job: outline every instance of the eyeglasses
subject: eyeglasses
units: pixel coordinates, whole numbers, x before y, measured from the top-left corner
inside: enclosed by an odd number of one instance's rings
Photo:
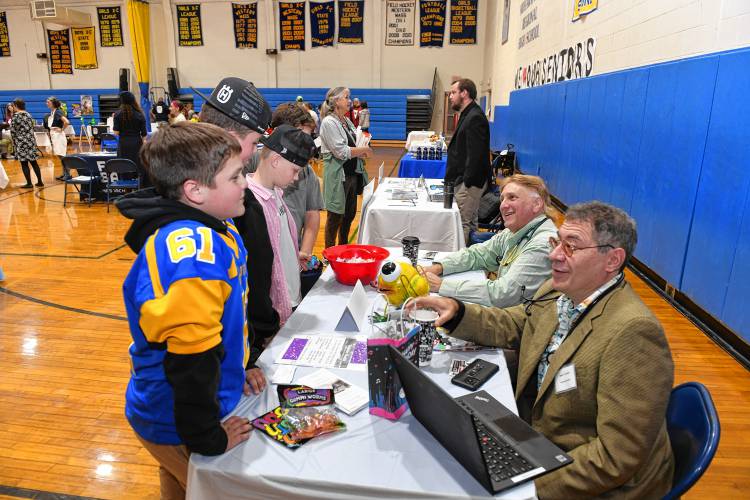
[[[596,248],[615,248],[613,245],[609,244],[591,246],[581,247],[577,247],[565,241],[562,241],[554,237],[550,237],[548,241],[549,243],[550,251],[555,249],[561,245],[564,254],[568,257],[572,257],[575,252],[581,250]]]

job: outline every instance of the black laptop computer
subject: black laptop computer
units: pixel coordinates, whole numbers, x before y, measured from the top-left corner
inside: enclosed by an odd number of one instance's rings
[[[391,346],[390,352],[397,369],[412,415],[491,493],[496,493],[534,479],[573,462],[572,458],[486,392],[478,391],[454,399],[416,366]]]

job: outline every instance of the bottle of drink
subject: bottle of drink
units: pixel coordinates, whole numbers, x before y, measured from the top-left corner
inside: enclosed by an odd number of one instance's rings
[[[417,160],[421,160],[422,158],[422,148],[420,147],[418,147],[416,151],[416,158]]]

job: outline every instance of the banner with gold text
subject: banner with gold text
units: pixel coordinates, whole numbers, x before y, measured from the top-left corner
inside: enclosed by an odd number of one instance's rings
[[[446,0],[420,0],[420,47],[442,47],[445,29],[446,11]]]
[[[305,2],[279,2],[280,38],[280,46],[281,50],[305,50]]]
[[[363,33],[364,5],[364,0],[355,0],[351,1],[343,0],[339,0],[338,4],[339,14],[339,27],[338,42],[349,44],[364,44]]]
[[[598,0],[573,0],[574,6],[572,21],[576,21],[582,16],[586,15],[592,12],[597,9],[598,5]]]
[[[461,45],[471,45],[476,44],[478,0],[451,0],[450,44]]]
[[[119,6],[111,7],[97,7],[97,15],[99,23],[100,43],[101,47],[110,47],[123,46],[121,11]]]
[[[0,57],[10,57],[11,54],[10,49],[9,38],[9,34],[7,20],[5,11],[0,12]]]
[[[72,33],[75,68],[84,70],[97,69],[98,65],[96,50],[95,33],[94,27],[86,27],[82,28],[72,28]]]
[[[257,48],[257,3],[243,4],[232,3],[232,9],[235,43],[236,48]]]
[[[386,7],[386,32],[385,45],[390,46],[414,46],[414,34],[415,2],[412,0],[388,0]]]
[[[202,36],[201,13],[201,4],[176,4],[177,14],[178,34],[179,46],[203,46]]]
[[[47,30],[50,59],[50,68],[52,74],[73,74],[69,29],[63,30]]]
[[[311,44],[313,48],[318,47],[330,47],[334,45],[335,23],[335,14],[334,1],[327,1],[325,2],[310,2],[309,7],[309,13],[311,29]]]

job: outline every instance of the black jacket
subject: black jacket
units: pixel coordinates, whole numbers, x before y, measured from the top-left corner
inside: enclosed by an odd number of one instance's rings
[[[468,187],[482,187],[491,175],[491,166],[489,156],[489,145],[490,137],[488,120],[482,110],[475,102],[471,102],[461,113],[459,121],[448,147],[445,181],[456,185],[463,183]]]
[[[263,208],[257,200],[251,190],[246,189],[244,202],[245,212],[243,216],[234,218],[235,225],[246,247],[248,256],[248,306],[247,314],[249,329],[253,338],[252,345],[251,361],[255,361],[262,350],[262,345],[264,340],[276,334],[280,328],[280,318],[278,312],[274,309],[270,294],[272,279],[272,269],[274,257]]]

